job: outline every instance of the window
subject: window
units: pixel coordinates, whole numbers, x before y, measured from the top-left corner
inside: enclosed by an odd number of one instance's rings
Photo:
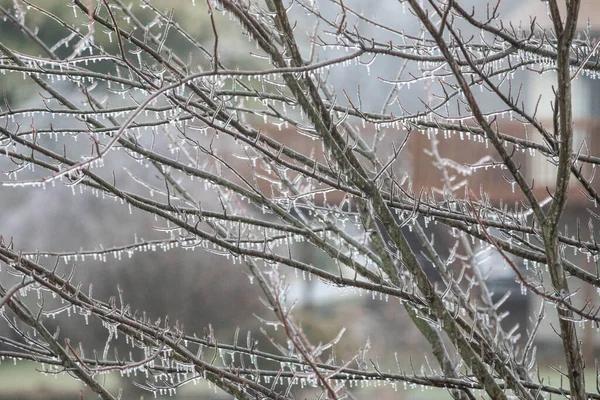
[[[586,139],[587,131],[585,124],[578,124],[577,122],[585,122],[596,116],[600,116],[600,109],[594,98],[594,92],[600,89],[600,82],[581,76],[572,81],[572,103],[574,126],[573,149],[577,152]],[[553,106],[555,99],[554,91],[557,85],[556,72],[547,72],[540,75],[534,76],[530,84],[530,95],[529,102],[532,115],[537,103],[536,118],[549,132],[553,132]],[[555,184],[557,169],[555,163],[556,159],[552,160],[536,152],[534,156],[527,158],[528,175],[530,179],[534,179],[536,185],[551,186]],[[541,134],[535,131],[527,138],[538,143],[546,144]]]

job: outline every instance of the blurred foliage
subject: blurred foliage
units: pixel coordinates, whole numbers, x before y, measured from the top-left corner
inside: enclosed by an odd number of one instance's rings
[[[57,28],[59,23],[52,17],[55,16],[83,33],[87,31],[87,23],[82,23],[80,16],[81,11],[76,11],[63,0],[40,0],[28,2],[20,0],[0,0],[0,7],[14,15],[18,15],[25,21],[25,25],[31,30],[48,46],[52,46],[63,38],[64,31]],[[195,39],[201,42],[211,34],[212,30],[208,17],[206,6],[203,2],[193,2],[189,0],[182,0],[176,10],[170,6],[173,2],[169,0],[152,0],[151,6],[166,16],[171,16],[173,20]],[[34,55],[43,56],[44,52],[30,40],[25,40],[23,31],[9,21],[4,12],[0,29],[4,43],[8,45],[18,45],[22,52]],[[135,8],[134,16],[146,25],[152,24],[151,32],[155,35],[164,32],[165,26],[157,21],[154,11],[149,7],[142,7],[139,2],[123,1],[131,9]],[[180,54],[192,48],[189,44],[176,38],[170,37],[165,44]],[[107,45],[110,41],[104,33],[95,37],[96,44]],[[42,6],[48,14],[43,13],[35,7]],[[121,20],[122,26],[129,25],[129,21]],[[87,2],[94,5],[99,3],[95,0]]]
[[[77,11],[63,0],[0,0],[0,35],[4,44],[11,48],[18,48],[21,53],[41,57],[50,56],[43,46],[51,50],[60,58],[67,58],[75,51],[80,39],[76,37],[71,38],[65,37],[65,31],[57,20],[63,20],[71,28],[84,35],[90,33],[90,28],[86,20],[82,18],[81,11]],[[212,47],[213,33],[206,4],[201,1],[184,0],[178,1],[177,8],[173,8],[171,0],[153,0],[145,4],[140,1],[121,1],[131,10],[131,14],[146,26],[150,35],[164,39],[164,47],[177,55],[192,68],[203,67],[210,68],[206,57],[195,49],[191,41],[197,41],[210,51]],[[40,90],[27,80],[15,79],[14,75],[0,75],[0,88],[11,104],[21,102]],[[231,37],[236,32],[226,29],[229,21],[217,11],[214,15],[220,37],[226,39],[230,46],[220,49],[221,60],[237,63],[241,57],[240,51],[248,45],[233,46],[230,44],[241,42],[240,38]],[[100,24],[95,23],[92,29],[94,44],[104,48],[113,53],[117,52],[117,40],[114,35],[109,36]],[[130,32],[140,39],[144,40],[144,33],[137,29],[123,16],[118,22],[123,30]],[[94,68],[105,73],[108,64],[98,63]],[[125,42],[125,51],[132,53],[135,49]],[[185,37],[175,27],[181,27],[189,36]],[[100,2],[88,0],[89,5],[97,6]],[[23,22],[29,33],[15,22]],[[107,18],[111,17],[102,9],[100,14]],[[31,33],[37,37],[36,41],[30,39]],[[44,13],[36,7],[43,5]],[[164,23],[169,20],[175,25]],[[160,12],[162,17],[157,16],[156,11]],[[255,59],[249,63],[259,62]]]

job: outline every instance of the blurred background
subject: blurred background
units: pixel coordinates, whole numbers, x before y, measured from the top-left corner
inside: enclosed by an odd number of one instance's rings
[[[265,326],[255,317],[271,318],[260,301],[261,291],[249,278],[244,266],[202,250],[175,249],[167,251],[158,250],[101,261],[73,259],[58,266],[67,274],[75,266],[76,279],[87,289],[92,282],[94,296],[105,301],[118,294],[117,284],[124,290],[123,297],[133,310],[142,310],[154,319],[169,317],[184,324],[187,332],[214,332],[219,341],[232,342],[237,327],[242,327],[242,337],[248,329],[266,350],[275,351],[260,328]],[[140,240],[156,240],[163,236],[156,232],[157,221],[138,211],[130,212],[126,206],[85,194],[73,196],[71,188],[58,186],[46,189],[0,189],[0,234],[13,240],[17,249],[73,251],[111,247]],[[287,275],[290,286],[289,300],[297,302],[295,316],[314,343],[330,341],[343,327],[348,329],[335,350],[340,358],[350,358],[361,348],[370,347],[369,355],[383,366],[394,369],[397,360],[401,367],[419,372],[431,361],[429,347],[398,304],[363,293],[342,292],[315,279],[307,280],[289,271]],[[95,397],[76,381],[64,376],[48,376],[38,373],[30,363],[3,360],[0,366],[0,397],[20,400],[77,398],[81,390],[85,399]],[[503,321],[506,331],[514,327],[525,334],[531,313],[540,305],[523,293],[512,272],[498,254],[489,248],[477,249],[479,267],[489,275],[489,285],[498,298],[510,290],[512,294],[502,307],[511,314]],[[399,67],[382,58],[365,67],[333,69],[329,81],[340,94],[344,89],[355,102],[359,86],[363,106],[369,111],[379,111],[389,89],[378,77],[393,79]],[[591,132],[595,131],[600,113],[599,81],[583,76],[574,84],[578,130],[576,141],[592,143]],[[205,5],[184,1],[156,0],[151,3],[164,11],[174,6],[174,18],[197,40],[210,48],[213,36]],[[61,325],[60,335],[84,346],[90,353],[94,348],[101,353],[107,339],[107,330],[97,321],[82,322],[83,317],[60,315],[46,320],[49,327]],[[248,69],[261,67],[261,61],[248,55],[255,46],[229,26],[237,26],[227,18],[218,16],[222,59],[228,65]],[[439,185],[440,175],[422,150],[430,145],[426,135],[413,136],[407,158],[398,168],[415,178],[415,188]],[[0,75],[0,90],[11,108],[42,107],[40,89],[31,82],[12,74]],[[419,27],[409,12],[399,12],[397,2],[353,1],[348,6],[370,11],[380,23],[418,34]],[[20,1],[0,0],[0,7],[14,15],[17,7],[23,7],[27,23],[49,46],[62,41],[64,33],[55,21],[30,9]],[[547,19],[544,2],[500,0],[501,14],[506,22],[518,24],[520,17],[537,16],[541,27]],[[388,387],[369,386],[357,391],[361,398],[418,399],[449,397],[445,392],[419,389],[396,392]],[[31,55],[41,55],[39,48],[14,24],[0,14],[0,40],[9,47]],[[475,187],[495,182],[489,191],[492,202],[518,200],[500,174],[491,179],[487,176],[471,176]],[[299,242],[294,248],[298,259],[335,272],[338,268],[324,253],[309,244]],[[462,152],[464,144],[457,139],[445,141],[442,156],[467,164],[474,163],[487,153],[481,145],[478,152]],[[550,96],[550,75],[536,76],[523,74],[521,80],[529,92],[524,96],[531,105],[541,95]],[[549,324],[538,335],[539,357],[549,367],[560,343]],[[121,171],[127,169],[149,180],[158,180],[153,171],[143,170],[130,158],[111,157],[106,163],[108,168]],[[123,387],[123,399],[152,398],[150,394],[130,385],[115,374],[106,375],[108,386]],[[566,223],[587,218],[585,197],[574,190],[565,219]],[[69,22],[77,19],[65,0],[46,0],[34,2]],[[176,398],[220,398],[209,386],[202,384],[179,389]],[[534,160],[523,160],[528,173],[551,185],[553,169]],[[436,245],[449,250],[454,242],[440,225],[432,225],[427,233],[436,235]],[[167,40],[166,44],[185,59],[201,59],[187,43]],[[595,1],[587,1],[581,15],[592,25],[599,26],[600,12]],[[34,117],[36,126],[49,125],[59,128],[72,120],[41,114]],[[593,364],[597,336],[594,329],[587,329],[582,337],[591,352],[586,355]],[[417,84],[403,88],[405,98],[423,96],[425,89]],[[213,192],[199,187],[195,195],[206,204],[217,200]],[[134,1],[133,10],[141,20],[153,20],[152,10],[142,8]],[[308,31],[314,23],[299,12],[296,20]],[[338,12],[336,5],[323,1],[322,12],[334,15]],[[364,36],[382,34],[368,25],[361,24]],[[124,180],[122,188],[133,191],[140,190],[132,180]],[[0,334],[10,337],[16,333],[0,323]],[[481,93],[483,103],[490,109],[498,105]],[[66,57],[73,49],[63,45],[56,51]],[[32,124],[32,118],[24,117],[17,122],[26,127]],[[126,352],[126,345],[118,339],[112,345]],[[417,101],[406,101],[415,111],[423,106]],[[10,169],[9,160],[1,159],[1,170]],[[580,295],[597,301],[597,293],[589,292]],[[269,330],[268,334],[283,340],[282,332]],[[552,113],[547,104],[540,109],[550,118]],[[286,132],[272,132],[273,137],[283,138]],[[2,270],[0,277],[3,281],[12,279]],[[547,321],[556,321],[551,309]],[[542,373],[557,377],[549,368]],[[55,261],[49,258],[42,263],[51,264]],[[0,104],[0,109],[5,112],[7,104]],[[516,260],[525,271],[527,266]],[[577,256],[568,256],[577,263]]]

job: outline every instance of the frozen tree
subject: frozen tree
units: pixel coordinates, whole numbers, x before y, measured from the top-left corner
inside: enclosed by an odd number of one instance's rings
[[[118,374],[156,395],[175,394],[181,386],[202,381],[238,399],[299,397],[307,387],[316,398],[360,398],[362,386],[386,386],[392,392],[408,386],[445,388],[451,398],[599,398],[592,362],[600,309],[595,296],[600,284],[597,237],[599,192],[593,176],[600,159],[600,141],[594,137],[599,39],[594,39],[592,3],[579,0],[514,1],[412,0],[366,2],[343,0],[182,0],[170,3],[147,0],[66,0],[60,1],[0,0],[1,30],[19,32],[16,40],[0,37],[0,68],[4,98],[0,111],[0,162],[4,221],[12,220],[0,230],[0,305],[3,321],[0,357],[36,361],[42,373],[69,373],[105,400],[122,396],[104,383],[103,375]],[[106,279],[102,266],[147,252],[176,253],[183,248],[193,257],[223,257],[201,268],[236,268],[249,276],[237,291],[260,289],[262,305],[251,311],[262,325],[260,340],[242,324],[224,343],[209,326],[204,332],[188,331],[189,321],[152,317],[126,303],[132,287],[125,281],[108,296],[92,291]],[[383,354],[370,354],[368,342],[343,355],[337,354],[344,330],[322,341],[311,336],[296,318],[291,291],[295,278],[322,282],[340,297],[365,294],[409,319],[430,350],[424,365],[405,368],[410,352],[387,345]],[[561,354],[554,365],[560,382],[540,378],[536,346],[542,331],[550,329]],[[507,325],[507,301],[520,293],[530,304],[521,326]],[[99,347],[83,334],[76,344],[68,330],[90,331],[100,323],[105,341]],[[61,217],[78,227],[68,241],[56,230]],[[497,289],[499,275],[516,284],[517,292]],[[366,326],[370,336],[384,336],[386,326]],[[165,269],[182,269],[181,263],[164,256]],[[139,279],[149,272],[140,264],[131,279]],[[229,309],[217,307],[217,314],[237,318]],[[79,241],[85,231],[94,244]]]

